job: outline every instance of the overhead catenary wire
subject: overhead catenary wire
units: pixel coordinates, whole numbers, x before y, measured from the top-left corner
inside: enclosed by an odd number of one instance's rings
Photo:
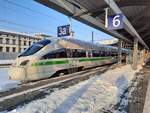
[[[9,24],[9,25],[2,25],[2,24],[0,26],[1,31],[3,28],[7,28],[10,32],[12,29],[19,29],[19,30],[15,30],[22,33],[32,34],[31,35],[36,33],[43,33],[36,30],[35,29],[31,29],[31,28],[26,28],[27,27],[17,26],[13,24]],[[49,33],[47,35],[53,36],[56,37],[55,34]],[[25,29],[28,29],[28,31],[24,31],[19,28],[23,28],[24,29],[25,28]],[[1,23],[1,22],[0,22]]]
[[[53,20],[57,22],[60,22],[63,23],[67,21],[63,21],[63,20],[59,18],[60,19],[53,17],[55,16],[51,16],[42,12],[36,10],[29,7],[23,5],[10,0],[2,0],[10,4],[21,8],[29,11],[33,13],[41,15],[48,18],[55,18]],[[16,26],[18,26],[31,29],[32,28],[34,27],[25,25],[24,25],[14,22],[13,22],[9,20],[9,22],[6,22],[6,21],[2,23],[7,23],[12,24]],[[77,30],[81,30],[80,28],[82,27],[76,24],[73,24],[73,28],[77,28]],[[41,29],[35,27],[33,28],[37,30],[38,29],[38,30],[47,31],[47,30],[42,29],[40,28]],[[83,32],[87,34],[87,31],[83,30],[82,30],[82,34]],[[16,11],[20,11],[18,10],[17,10],[14,12],[14,11],[12,12],[16,13]],[[12,10],[8,7],[5,7],[10,9],[10,11]],[[89,33],[91,33],[91,30],[89,30]],[[50,30],[48,30],[48,32],[50,32]],[[23,12],[24,14],[26,13],[24,12]]]
[[[35,27],[31,26],[25,25],[18,23],[8,20],[4,19],[0,19],[0,22],[5,23],[11,24],[17,26],[24,27],[25,28],[32,29],[40,31],[42,30],[43,32],[43,30],[47,32],[49,32],[49,30],[47,30]]]
[[[33,31],[37,31],[35,32],[43,30],[46,31],[50,32],[51,31],[47,30],[35,27],[21,24],[19,23],[8,20],[4,19],[0,19],[0,23],[7,23],[12,25],[21,27],[29,29]],[[56,35],[52,33],[49,35],[55,36],[56,36]],[[96,33],[96,35],[100,35],[98,34]]]
[[[8,25],[2,25],[1,23],[0,28],[0,29],[7,28],[9,31],[13,29],[18,29],[19,27],[19,29],[23,27],[11,25],[10,24]],[[17,32],[25,33],[29,34],[33,34],[38,31],[33,29],[27,29],[31,32],[24,32],[23,30],[23,32],[20,30]]]
[[[48,18],[54,18],[53,21],[64,23],[66,23],[66,21],[63,21],[63,20],[59,18],[60,19],[53,17],[55,16],[51,16],[42,12],[32,9],[31,8],[17,3],[9,0],[3,0],[8,3],[19,7],[27,10],[36,14],[38,14],[44,16]],[[73,27],[75,27],[79,29],[82,27],[76,24],[73,24]],[[89,32],[91,32],[90,30]],[[84,32],[84,31],[83,30],[83,32]]]
[[[67,21],[64,21],[59,18],[60,19],[53,17],[55,16],[51,16],[42,12],[32,9],[31,8],[17,3],[9,0],[3,0],[8,3],[16,6],[27,10],[33,13],[38,14],[49,18],[53,18],[55,19],[53,20],[58,22],[59,21],[63,23]]]

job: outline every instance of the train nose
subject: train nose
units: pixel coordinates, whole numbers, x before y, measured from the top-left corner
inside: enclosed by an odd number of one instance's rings
[[[23,67],[16,66],[12,66],[11,68],[10,66],[9,75],[9,79],[14,80],[24,80],[25,76],[25,68]]]

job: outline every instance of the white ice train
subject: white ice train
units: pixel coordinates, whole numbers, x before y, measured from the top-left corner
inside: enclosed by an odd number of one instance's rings
[[[115,47],[107,46],[93,45],[93,44],[74,39],[57,39],[51,40],[45,39],[38,42],[37,42],[32,45],[17,57],[14,64],[13,63],[9,71],[9,73],[10,79],[24,81],[29,81],[38,80],[51,77],[53,74],[61,70],[70,70],[74,68],[86,68],[99,65],[102,65],[115,62],[117,61],[117,55],[118,49]],[[124,55],[128,52],[126,50],[122,50]]]

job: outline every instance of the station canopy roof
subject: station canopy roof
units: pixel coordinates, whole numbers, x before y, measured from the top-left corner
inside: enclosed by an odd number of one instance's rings
[[[115,37],[120,38],[132,43],[135,37],[139,36],[141,38],[139,41],[141,45],[147,46],[147,48],[150,48],[150,1],[148,0],[35,0],[38,2],[44,5],[60,12],[64,14],[82,22],[92,27],[102,31]],[[124,29],[108,31],[105,27],[105,11],[104,9],[108,7],[109,9],[108,14],[111,15],[116,14],[116,12],[110,6],[107,2],[112,2],[110,1],[114,1],[119,8],[126,17],[132,26],[138,34],[139,35],[135,35],[130,28],[130,26],[128,26],[128,23],[125,23],[125,25]]]

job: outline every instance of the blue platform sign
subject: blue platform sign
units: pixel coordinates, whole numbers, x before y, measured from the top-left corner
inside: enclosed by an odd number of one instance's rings
[[[61,26],[57,27],[57,36],[60,37],[66,36],[70,36],[70,25],[63,25],[65,26]]]
[[[123,23],[124,15],[122,14],[118,14],[114,15],[108,16],[108,28],[109,30],[118,29],[122,29],[124,26],[124,21]]]

